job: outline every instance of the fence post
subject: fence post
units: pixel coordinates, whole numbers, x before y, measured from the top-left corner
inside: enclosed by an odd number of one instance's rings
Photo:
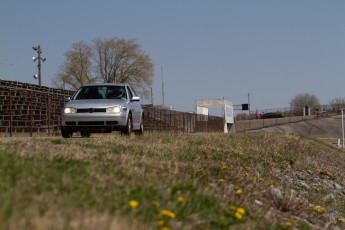
[[[10,125],[9,123],[10,127],[10,137],[12,137],[12,100],[11,89],[9,89],[9,94],[10,108]]]
[[[51,111],[50,113],[51,107],[51,102],[50,98],[51,100],[51,96],[48,92],[48,111],[47,109],[48,116],[47,114],[48,118],[48,136],[50,136],[50,119]]]
[[[185,113],[183,113],[182,116],[183,130],[183,132],[186,132],[186,129],[184,119]]]
[[[169,124],[170,122],[169,127],[170,125],[169,130],[172,130],[172,114],[170,109],[169,112],[169,117],[170,115],[169,120]]]
[[[33,114],[32,107],[32,96],[33,92],[31,92],[30,95],[30,137],[32,137],[33,129],[32,131],[33,125],[33,116],[32,112]]]

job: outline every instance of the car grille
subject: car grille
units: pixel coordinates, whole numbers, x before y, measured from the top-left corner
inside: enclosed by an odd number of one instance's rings
[[[104,125],[104,121],[84,121],[82,122],[80,121],[79,120],[78,125],[83,126],[102,126]]]
[[[117,125],[118,123],[118,121],[106,121],[106,125]]]
[[[66,125],[69,126],[77,126],[75,125],[82,126],[96,126],[113,125],[117,125],[118,123],[118,121],[81,121],[77,122],[66,122]]]
[[[87,113],[102,112],[106,112],[106,108],[85,108],[83,109],[77,109],[77,113]]]

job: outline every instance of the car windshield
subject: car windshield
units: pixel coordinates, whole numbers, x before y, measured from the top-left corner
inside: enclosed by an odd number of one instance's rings
[[[123,86],[82,86],[77,92],[73,98],[73,100],[95,99],[116,99],[127,98],[126,95],[125,87]]]

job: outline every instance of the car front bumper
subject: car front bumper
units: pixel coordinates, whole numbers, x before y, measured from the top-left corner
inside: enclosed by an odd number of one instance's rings
[[[61,119],[61,125],[63,129],[74,132],[79,131],[103,132],[116,131],[121,131],[125,129],[127,125],[127,114],[123,113],[117,114],[112,114],[102,113],[98,114],[94,113],[75,113],[73,114],[62,114]]]

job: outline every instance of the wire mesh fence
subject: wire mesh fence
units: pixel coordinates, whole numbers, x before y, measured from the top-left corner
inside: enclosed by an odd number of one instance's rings
[[[70,96],[73,92],[65,90],[53,89],[51,88],[38,86],[24,83],[0,80],[0,133],[11,136],[15,133],[27,133],[31,136],[35,133],[45,132],[49,135],[54,134],[59,130],[60,118],[60,112],[66,96]]]
[[[32,136],[37,133],[52,135],[60,135],[60,129],[61,109],[65,102],[65,98],[72,95],[73,91],[56,89],[18,82],[0,80],[0,136],[11,136],[14,134],[21,134]],[[162,131],[187,132],[223,132],[224,128],[223,118],[214,116],[199,115],[192,113],[180,112],[162,108],[156,108],[143,106],[144,112],[144,125],[145,131],[159,132]]]
[[[50,135],[60,135],[60,129],[61,109],[65,102],[65,97],[73,95],[73,91],[50,88],[20,82],[0,80],[0,136],[12,136],[14,133],[32,136],[35,134],[44,133]],[[150,132],[185,132],[189,133],[202,132],[224,132],[224,117],[210,116],[193,113],[175,111],[168,109],[146,105],[142,106],[144,110],[144,130]],[[317,118],[321,116],[327,116],[331,113],[337,113],[332,107],[323,106],[319,111],[315,111],[311,116],[297,116],[293,114],[292,110],[285,109],[280,111],[284,117],[267,119],[255,119],[255,114],[250,114],[243,116],[237,116],[235,120],[235,131],[245,131],[259,129],[272,126],[299,122],[305,120]]]
[[[181,112],[165,109],[143,106],[144,112],[144,126],[146,131],[173,131],[193,133],[196,132],[224,132],[224,120],[222,117],[202,115],[200,114]]]

